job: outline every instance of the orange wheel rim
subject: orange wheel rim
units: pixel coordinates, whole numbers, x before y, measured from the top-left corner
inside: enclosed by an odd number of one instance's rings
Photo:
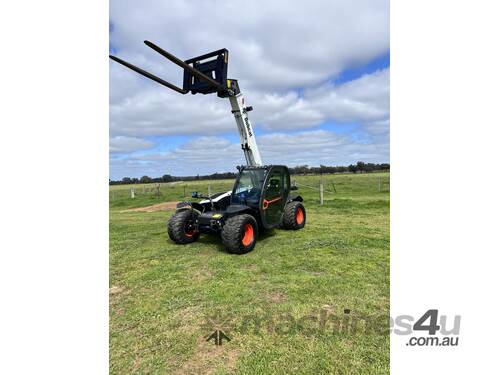
[[[188,222],[185,227],[185,234],[187,237],[191,237],[195,234],[195,230],[193,229],[192,224]]]
[[[245,224],[244,229],[242,241],[243,245],[246,246],[250,245],[253,242],[254,238],[254,230],[252,225],[250,224]]]
[[[298,208],[296,212],[296,220],[297,224],[301,225],[304,221],[304,213],[302,209],[303,208]]]

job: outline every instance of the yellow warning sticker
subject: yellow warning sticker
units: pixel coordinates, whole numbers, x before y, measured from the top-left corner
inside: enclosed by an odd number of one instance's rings
[[[223,216],[220,214],[213,214],[212,217],[215,218],[220,218]]]

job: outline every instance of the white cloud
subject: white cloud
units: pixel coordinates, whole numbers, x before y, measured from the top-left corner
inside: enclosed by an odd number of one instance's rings
[[[153,147],[154,145],[153,143],[143,139],[134,137],[118,136],[110,139],[110,144],[109,148],[111,153],[121,153],[139,150],[147,149]]]
[[[377,162],[389,160],[389,68],[341,85],[326,84],[314,89],[306,90],[301,98],[297,93],[254,95],[256,111],[251,112],[253,122],[260,127],[274,132],[258,137],[258,143],[265,163],[285,164],[292,166],[301,164],[318,165],[340,165],[352,163],[358,160]],[[114,179],[127,175],[135,176],[147,174],[155,176],[167,173],[181,175],[203,174],[234,169],[234,165],[245,164],[240,145],[214,135],[224,132],[236,133],[236,126],[229,110],[222,105],[225,101],[213,102],[206,108],[202,108],[201,101],[211,100],[205,96],[191,96],[187,98],[201,105],[189,106],[189,101],[176,100],[176,96],[165,93],[155,94],[147,92],[146,97],[128,100],[124,106],[111,108],[116,117],[123,116],[120,129],[114,129],[116,122],[111,122],[112,132],[131,134],[142,136],[157,135],[197,134],[204,133],[213,135],[197,137],[171,152],[132,156],[131,159],[112,161],[111,168]],[[368,140],[356,141],[351,137],[341,136],[327,130],[313,130],[296,132],[296,129],[313,128],[319,124],[331,119],[341,122],[361,122],[361,131]],[[112,137],[111,150],[124,150],[127,146],[130,151],[153,147],[150,142],[140,143],[141,138],[125,136]],[[163,106],[177,109],[173,112],[155,110]],[[121,140],[119,145],[116,140]]]
[[[341,121],[359,121],[364,122],[388,119],[389,115],[389,69],[384,69],[338,86],[334,86],[330,84],[323,85],[318,88],[308,90],[305,95],[308,101],[311,102],[313,107],[326,116]]]
[[[389,119],[389,68],[365,75],[358,79],[339,85],[327,83],[315,88],[305,90],[302,98],[295,92],[290,92],[284,95],[273,94],[269,95],[255,95],[256,106],[259,110],[255,117],[258,124],[262,125],[265,129],[310,128],[329,120],[334,120],[338,122],[359,122],[363,124],[371,122],[378,122]],[[250,92],[250,97],[255,96]]]
[[[389,122],[389,68],[340,85],[331,84],[331,79],[347,68],[360,67],[389,50],[389,2],[385,0],[361,0],[356,2],[319,0],[304,2],[269,1],[235,2],[230,1],[202,2],[181,0],[137,2],[132,0],[110,0],[110,16],[113,28],[110,39],[116,55],[182,87],[182,70],[144,45],[141,41],[148,39],[181,58],[188,58],[224,47],[230,51],[229,77],[238,79],[247,102],[256,109],[249,115],[254,126],[272,133],[258,138],[265,163],[278,162],[289,164],[339,164],[360,160],[387,161]],[[225,133],[237,134],[228,102],[213,95],[181,95],[148,80],[114,62],[110,62],[110,150],[116,154],[148,149],[154,146],[146,137],[181,135],[193,136],[193,140],[167,153],[130,154],[111,160],[112,177],[149,174],[156,176],[165,173],[188,174],[228,170],[245,162],[240,147],[219,137]],[[327,121],[358,124],[365,138],[363,142],[322,130],[317,127]],[[282,150],[286,150],[288,159],[281,161]]]
[[[119,135],[136,136],[207,134],[218,134],[225,131],[234,131],[233,119],[228,102],[215,96],[189,95],[184,96],[165,90],[159,91],[147,89],[133,93],[118,104],[110,104],[110,131],[113,136]]]
[[[297,92],[275,93],[249,91],[246,101],[254,107],[255,111],[251,112],[251,120],[255,126],[270,130],[312,128],[328,120],[335,120],[341,122],[387,123],[389,116],[389,68],[340,85],[328,83],[313,89],[306,90],[301,98]],[[236,132],[235,125],[227,99],[221,99],[214,96],[193,95],[184,96],[168,91],[145,90],[133,95],[119,104],[112,104],[110,109],[111,117],[111,133],[133,136],[202,134],[216,135],[225,132]]]
[[[340,136],[333,132],[325,130],[312,130],[292,134],[280,133],[273,133],[262,136],[258,139],[258,145],[263,158],[266,164],[282,164],[290,166],[294,166],[306,164],[318,166],[322,164],[327,165],[346,165],[361,160],[369,162],[375,162],[388,159],[388,147],[382,147],[378,144],[366,144],[357,142],[348,136]],[[187,175],[206,174],[216,172],[234,171],[236,165],[243,165],[245,161],[239,143],[233,143],[226,139],[218,137],[198,137],[175,149],[164,153],[135,154],[125,159],[111,159],[111,165],[118,179],[126,175],[139,177],[145,174],[152,176],[160,176],[164,174],[179,175]]]
[[[114,28],[111,34],[111,41],[121,55],[168,74],[168,77],[180,77],[180,69],[152,51],[141,43],[143,39],[151,40],[180,57],[185,59],[221,48],[227,48],[230,52],[230,76],[241,80],[245,88],[287,89],[315,85],[338,73],[347,67],[365,64],[389,49],[389,2],[385,0],[318,0],[303,2],[293,2],[282,0],[269,1],[259,0],[248,2],[223,1],[207,2],[179,0],[138,2],[133,0],[111,0],[110,5],[111,20]]]

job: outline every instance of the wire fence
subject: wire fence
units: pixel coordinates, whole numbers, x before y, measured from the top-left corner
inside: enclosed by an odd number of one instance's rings
[[[340,193],[353,193],[372,192],[385,193],[390,192],[390,175],[381,175],[379,176],[371,176],[363,178],[350,179],[345,177],[337,179],[331,178],[324,178],[323,176],[319,176],[317,183],[315,185],[299,182],[295,179],[292,179],[292,185],[296,186],[299,188],[304,188],[316,191],[319,196],[320,205],[324,204],[325,194],[329,194],[334,195]]]
[[[130,185],[115,185],[110,188],[109,196],[111,201],[126,199],[143,199],[143,198],[164,200],[168,198],[175,200],[185,199],[190,198],[193,192],[198,192],[210,195],[222,191],[228,191],[232,189],[234,181],[214,181],[186,182],[180,181],[179,182],[163,183],[157,183]]]
[[[322,205],[326,199],[332,199],[336,196],[343,196],[369,194],[386,193],[390,192],[390,174],[374,174],[358,175],[324,175],[292,176],[291,183],[299,189],[301,195],[318,199]],[[128,199],[137,199],[153,201],[164,201],[168,200],[177,201],[191,198],[192,191],[210,195],[219,192],[232,190],[234,180],[212,180],[210,181],[181,181],[166,183],[156,183],[132,185],[115,185],[110,188],[110,202]]]

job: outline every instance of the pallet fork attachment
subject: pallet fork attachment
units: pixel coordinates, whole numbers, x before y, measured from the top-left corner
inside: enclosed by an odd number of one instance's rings
[[[173,90],[181,94],[185,94],[189,92],[188,91],[180,88],[154,75],[125,61],[117,57],[110,55],[109,57],[113,60],[134,71],[152,80]]]
[[[184,69],[184,80],[183,89],[154,75],[119,58],[111,55],[109,57],[113,60],[138,73],[177,92],[181,94],[185,94],[191,91],[193,94],[200,93],[206,94],[216,92],[221,96],[225,97],[234,94],[231,89],[226,87],[227,75],[227,55],[228,51],[224,49],[184,61],[180,59],[151,42],[147,40],[143,42],[152,49],[175,64]],[[211,57],[216,57],[213,61],[203,63],[200,61]],[[204,73],[212,74],[218,78],[219,82],[208,76]],[[203,71],[195,68],[194,66],[200,67]],[[191,67],[190,63],[194,64]]]
[[[194,68],[187,63],[183,61],[149,41],[143,41],[146,45],[177,65],[184,69],[195,77],[201,80],[217,89],[217,91],[222,91],[226,90],[226,87]],[[193,62],[197,60],[195,59]]]
[[[181,88],[119,58],[111,55],[109,57],[113,60],[130,69],[154,81],[183,95],[189,92],[193,94],[207,94],[216,93],[218,97],[230,99],[231,111],[235,118],[239,133],[241,146],[244,153],[247,165],[252,166],[262,165],[260,154],[256,142],[254,133],[247,114],[252,110],[252,106],[246,106],[244,98],[239,88],[237,80],[227,78],[228,62],[228,57],[229,53],[227,49],[221,49],[183,61],[155,44],[147,40],[143,42],[149,47],[167,59],[183,69],[183,87]]]

